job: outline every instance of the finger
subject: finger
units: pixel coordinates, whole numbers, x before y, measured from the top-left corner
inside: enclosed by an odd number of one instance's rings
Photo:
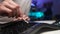
[[[17,19],[19,20],[23,20],[22,17],[18,17]]]
[[[3,12],[8,13],[8,17],[9,17],[13,14],[11,14],[12,10],[7,8],[8,7],[3,6],[1,7],[2,11],[5,11]]]
[[[12,1],[11,1],[8,3],[16,7],[17,9],[19,6],[19,5]]]
[[[0,7],[2,11],[4,11],[8,13],[12,12],[12,10],[7,8],[8,7],[2,6]]]
[[[3,5],[10,9],[15,9],[16,7],[15,6],[8,3],[9,2],[4,2],[4,4]]]
[[[13,21],[17,21],[19,19],[14,18]]]
[[[13,21],[15,21],[19,20],[19,21],[23,20],[22,17],[17,17],[19,18],[14,18]]]
[[[6,5],[5,6],[13,10],[13,12],[11,13],[9,13],[9,17],[15,17],[16,15],[16,11],[17,13],[16,7],[13,7],[15,6],[8,4],[10,3],[5,3]]]
[[[17,14],[17,9],[16,9],[12,11],[12,17],[19,18],[17,16],[18,12]]]
[[[17,11],[17,17],[23,17],[24,14],[22,10],[20,9],[22,8],[18,8]]]
[[[25,15],[23,15],[23,19],[25,20],[29,20],[29,17]]]
[[[24,18],[28,18],[29,17],[25,15],[21,16]]]
[[[10,12],[8,16],[9,18],[12,17],[12,12]]]
[[[28,17],[27,16],[25,20],[29,21],[31,19]]]
[[[26,17],[24,17],[23,20],[28,20],[29,22],[30,18]]]

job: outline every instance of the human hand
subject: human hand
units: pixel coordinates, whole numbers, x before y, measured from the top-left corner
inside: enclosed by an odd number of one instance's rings
[[[7,13],[8,15],[8,17],[15,17],[14,21],[19,20],[29,20],[28,16],[25,15],[22,11],[18,4],[17,4],[11,0],[10,1],[6,0],[1,3],[0,4],[0,13]]]
[[[14,11],[20,6],[11,0],[9,1],[5,0],[1,3],[0,4],[0,14],[2,14],[7,13],[8,17],[12,17],[14,15]]]

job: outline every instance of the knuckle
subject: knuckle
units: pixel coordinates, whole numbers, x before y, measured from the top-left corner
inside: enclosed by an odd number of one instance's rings
[[[5,6],[7,3],[8,2],[1,2],[3,3],[1,4]]]
[[[20,6],[18,5],[14,6],[17,8]]]
[[[12,10],[9,10],[8,13],[12,13]]]
[[[15,9],[20,7],[17,5],[11,8]]]
[[[12,7],[12,9],[15,9],[17,7]]]

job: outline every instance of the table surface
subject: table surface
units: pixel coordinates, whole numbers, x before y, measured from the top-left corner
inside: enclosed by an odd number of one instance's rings
[[[60,34],[60,30],[54,30],[56,31],[51,31],[40,33],[41,34]]]
[[[52,24],[57,21],[53,20],[42,20],[40,21],[33,21],[37,23],[43,23]]]

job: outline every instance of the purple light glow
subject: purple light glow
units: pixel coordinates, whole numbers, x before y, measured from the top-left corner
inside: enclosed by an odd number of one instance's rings
[[[37,8],[42,8],[44,3],[51,2],[53,0],[32,0],[32,3],[37,2]]]

